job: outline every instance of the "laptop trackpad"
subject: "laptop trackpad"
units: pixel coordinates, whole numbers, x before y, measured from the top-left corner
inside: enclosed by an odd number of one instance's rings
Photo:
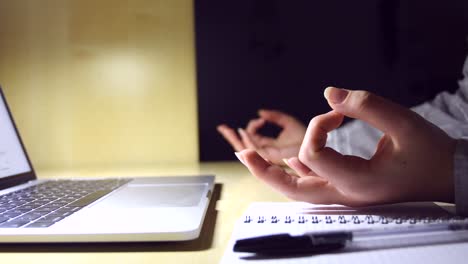
[[[192,184],[188,185],[179,184],[175,185],[130,185],[112,194],[92,207],[103,208],[130,208],[153,207],[184,207],[197,206],[207,189],[207,185],[203,184]]]

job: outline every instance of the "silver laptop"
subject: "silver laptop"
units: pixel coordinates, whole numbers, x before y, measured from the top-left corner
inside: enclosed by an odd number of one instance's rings
[[[80,179],[58,180],[41,180],[37,178],[20,137],[0,86],[0,243],[77,242],[160,241],[178,241],[195,239],[199,236],[214,186],[214,176],[209,175],[158,177]]]

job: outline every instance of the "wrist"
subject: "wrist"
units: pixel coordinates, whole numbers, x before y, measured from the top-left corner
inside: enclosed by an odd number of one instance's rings
[[[453,173],[452,173],[454,193],[453,195],[454,197],[453,201],[455,202],[457,214],[467,216],[468,214],[468,156],[468,140],[464,139],[460,139],[456,141],[456,148],[454,152],[453,161]]]
[[[448,159],[444,162],[445,164],[444,169],[441,171],[439,185],[439,192],[436,192],[439,194],[436,198],[437,201],[452,203],[455,201],[455,165],[454,163],[457,144],[457,140],[450,138],[449,144],[447,144],[448,148],[447,152],[448,154]]]

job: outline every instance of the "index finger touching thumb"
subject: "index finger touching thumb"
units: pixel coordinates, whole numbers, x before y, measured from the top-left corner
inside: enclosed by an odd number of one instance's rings
[[[332,87],[327,87],[324,92],[324,95],[330,105],[335,111],[352,118],[360,119],[366,122],[385,133],[392,134],[398,134],[401,130],[403,122],[410,123],[418,115],[412,111],[389,100],[383,98],[367,91],[357,91],[343,89]]]

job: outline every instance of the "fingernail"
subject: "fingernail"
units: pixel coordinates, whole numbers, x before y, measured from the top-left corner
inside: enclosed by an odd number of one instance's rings
[[[239,160],[243,165],[246,165],[244,160],[242,156],[241,156],[239,152],[234,152],[234,153]]]
[[[324,92],[324,95],[327,100],[334,104],[339,104],[343,102],[347,96],[349,92],[350,91],[344,90],[346,89],[341,89],[333,87],[327,87]]]

